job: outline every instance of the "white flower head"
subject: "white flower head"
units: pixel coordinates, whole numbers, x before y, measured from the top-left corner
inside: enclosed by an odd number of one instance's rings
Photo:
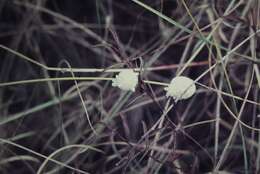
[[[130,90],[134,92],[136,87],[138,83],[138,73],[133,71],[132,69],[125,69],[127,70],[123,70],[117,75],[115,76],[117,77],[112,80],[112,86],[118,87],[123,90],[127,90],[126,91]]]
[[[191,79],[187,77],[183,76],[178,76],[174,78],[173,78],[170,83],[168,87],[165,88],[166,92],[167,91],[166,95],[167,97],[171,96],[172,97],[176,100],[181,100],[190,98],[195,92],[196,91],[196,87],[194,81]]]

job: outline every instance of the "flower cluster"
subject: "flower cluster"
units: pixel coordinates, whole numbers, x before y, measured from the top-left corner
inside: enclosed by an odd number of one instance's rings
[[[195,84],[193,80],[187,77],[183,76],[178,76],[174,78],[173,78],[168,86],[168,87],[165,88],[167,97],[172,97],[176,100],[182,100],[190,98],[196,92],[196,88]],[[136,87],[138,83],[138,74],[140,73],[135,72],[131,69],[125,69],[127,70],[122,70],[112,81],[112,86],[117,87],[121,89],[126,91],[130,91],[134,92]]]
[[[119,87],[120,89],[128,91],[129,90],[134,92],[136,87],[138,83],[138,73],[133,71],[134,70],[128,69],[127,70],[123,70],[117,75],[115,76],[117,77],[112,80],[112,86]]]
[[[194,81],[191,79],[187,77],[183,76],[178,76],[174,78],[173,78],[170,83],[168,87],[167,87],[164,89],[168,92],[166,94],[167,98],[168,96],[172,97],[176,100],[181,100],[190,98],[196,91],[196,87]]]

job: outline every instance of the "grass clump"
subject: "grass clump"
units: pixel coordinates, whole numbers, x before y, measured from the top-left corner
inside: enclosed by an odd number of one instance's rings
[[[0,14],[1,21],[0,34],[0,147],[0,173],[17,174],[42,173],[150,173],[180,174],[191,173],[260,173],[260,124],[259,120],[260,106],[260,74],[259,70],[260,60],[258,39],[260,30],[260,3],[256,1],[208,1],[184,1],[157,0],[152,2],[136,0],[117,1],[92,0],[80,2],[66,0],[61,1],[39,0],[41,1],[2,0]]]

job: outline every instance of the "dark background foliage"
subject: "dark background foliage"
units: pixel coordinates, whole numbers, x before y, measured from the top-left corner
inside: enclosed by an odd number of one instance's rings
[[[56,155],[54,159],[90,173],[154,173],[159,168],[158,173],[205,173],[213,171],[227,142],[235,122],[214,91],[197,86],[199,89],[195,96],[188,100],[178,102],[168,114],[162,128],[153,130],[149,135],[145,134],[161,117],[167,99],[161,86],[139,86],[135,92],[131,94],[121,92],[118,88],[111,87],[111,83],[103,81],[87,82],[80,87],[81,92],[93,124],[102,130],[96,135],[92,133],[73,80],[49,82],[0,87],[0,137],[14,142],[33,151],[46,156],[61,148],[71,144],[85,144],[101,149],[102,153],[91,150],[80,152],[78,148],[71,148]],[[130,0],[4,0],[0,0],[0,44],[49,67],[60,67],[65,68],[69,65],[76,68],[104,68],[137,67],[141,66],[140,57],[145,66],[159,67],[161,71],[147,71],[143,78],[168,83],[176,74],[179,67],[191,57],[198,48],[197,44],[200,40],[196,36],[198,32],[190,34],[169,23]],[[222,16],[229,5],[229,1],[194,1],[185,1],[201,29],[210,24],[206,9],[210,9],[215,18],[221,18],[225,21],[220,26],[222,32],[217,32],[218,43],[225,47],[232,48],[248,37],[250,29],[257,30],[257,26],[250,22],[250,15],[253,14],[253,22],[258,8],[254,1],[242,19],[242,12],[247,6],[247,2],[240,3],[233,12],[226,16]],[[216,89],[222,81],[224,86],[220,90],[229,93],[228,81],[232,84],[233,95],[244,97],[250,85],[251,88],[248,99],[259,103],[259,87],[255,77],[249,86],[249,78],[255,64],[251,61],[235,54],[226,67],[229,79],[223,75],[224,71],[222,66],[217,66],[216,71],[206,74],[199,82]],[[259,160],[259,136],[258,132],[238,126],[220,170],[236,173],[256,173]],[[66,72],[49,71],[25,60],[7,50],[0,48],[0,83],[32,79],[64,77],[70,77],[72,73]],[[38,155],[3,142],[0,151],[0,173],[17,174],[35,173],[44,159]],[[192,31],[197,31],[181,1],[169,0],[145,0],[144,2]],[[208,69],[211,62],[215,62],[219,58],[215,47],[210,55],[209,48],[205,46],[198,54],[192,64],[184,71],[184,75],[194,79]],[[257,128],[258,124],[259,104],[246,104],[241,115],[242,121]],[[214,156],[216,144],[215,122],[207,123],[187,128],[183,126],[202,121],[214,119],[219,112],[221,119],[218,135],[218,155]],[[64,173],[78,173],[70,169],[62,168],[53,162],[48,162],[43,172]],[[237,117],[243,102],[240,100],[233,100],[229,97],[222,97]],[[250,51],[251,45],[247,43],[237,50],[239,54],[253,57]],[[113,77],[115,74],[89,73],[74,73],[76,77],[101,76]],[[158,131],[161,136],[158,142],[153,147],[153,141]],[[213,30],[210,26],[203,30],[204,36]],[[240,24],[240,31],[236,36],[234,26]],[[2,122],[15,116],[20,117],[7,123]],[[33,158],[31,160],[19,159],[22,155]],[[8,162],[11,157],[17,157],[16,160]],[[222,55],[226,54],[226,50],[221,50]],[[74,87],[73,92],[65,94]],[[155,153],[150,152],[155,148]]]

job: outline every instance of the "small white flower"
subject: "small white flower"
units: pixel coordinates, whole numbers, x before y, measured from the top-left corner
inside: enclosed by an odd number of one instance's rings
[[[112,86],[118,87],[123,90],[130,90],[134,92],[138,82],[138,73],[135,72],[131,69],[125,69],[127,70],[123,70],[117,75],[115,76],[117,77],[112,80]]]
[[[194,81],[191,79],[187,77],[183,76],[178,76],[174,78],[173,78],[170,83],[168,87],[165,88],[166,92],[167,91],[166,95],[167,97],[171,96],[172,97],[176,100],[181,100],[190,98],[195,92],[196,91],[196,87]]]

